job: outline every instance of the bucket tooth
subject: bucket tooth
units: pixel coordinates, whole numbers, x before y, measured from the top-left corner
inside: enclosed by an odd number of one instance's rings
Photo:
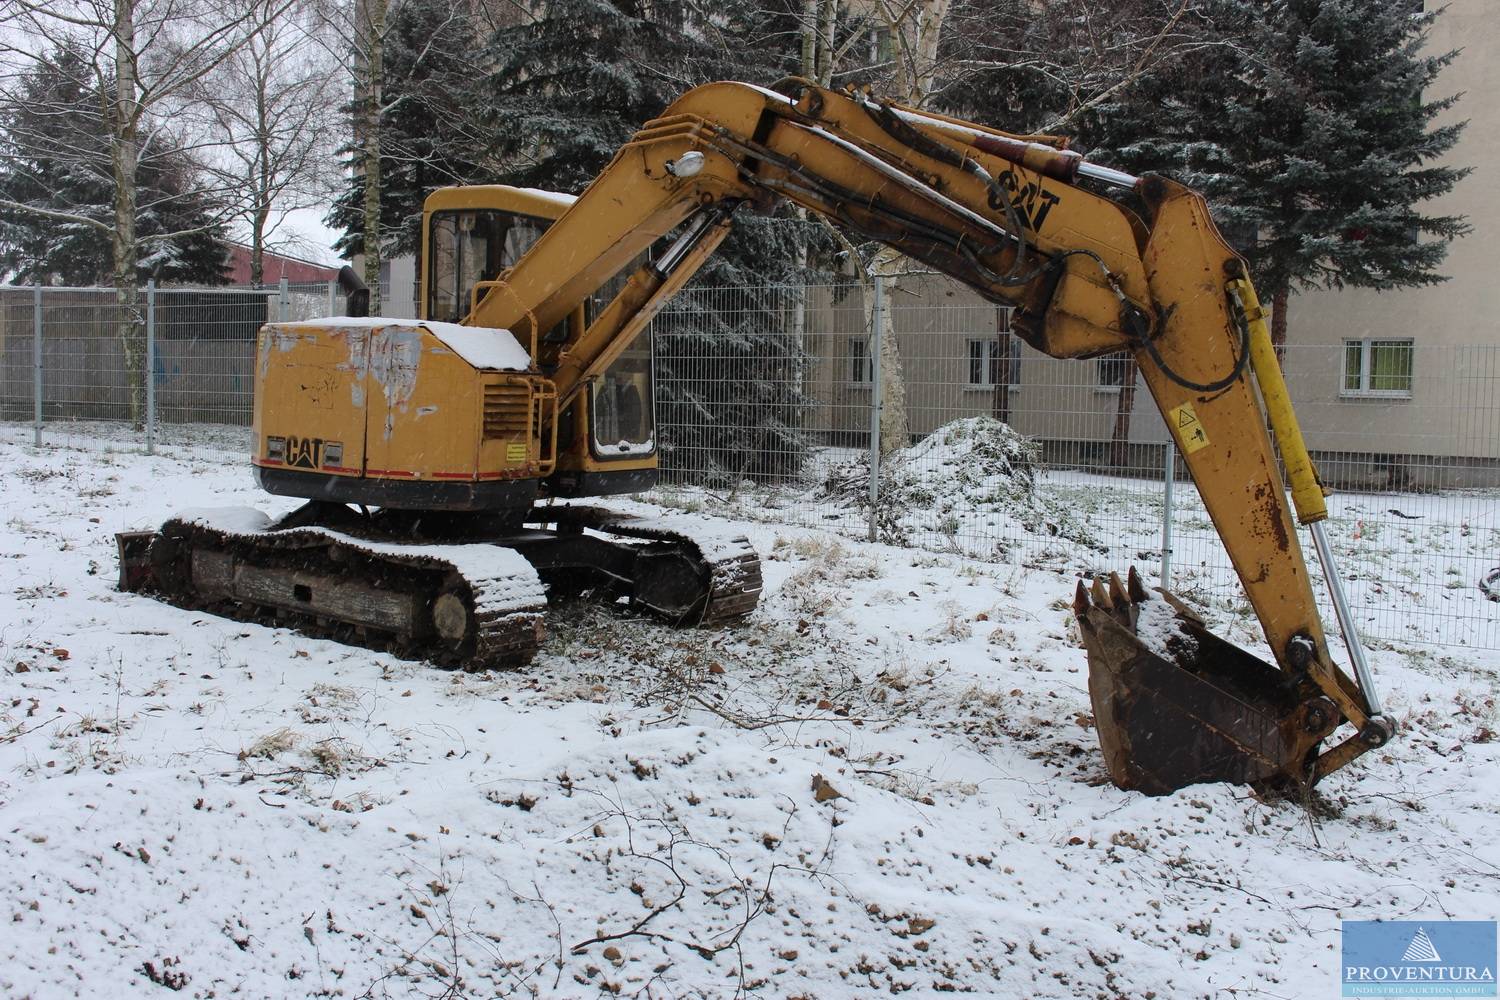
[[[1117,573],[1111,572],[1108,579],[1108,589],[1112,604],[1117,612],[1122,611],[1130,607],[1132,600],[1126,593],[1125,588]]]
[[[1088,591],[1081,577],[1076,583],[1073,607],[1076,617],[1081,620],[1083,619],[1092,606]]]
[[[1106,611],[1114,611],[1113,603],[1097,575],[1091,583],[1090,592],[1095,605]]]
[[[1145,587],[1134,565],[1129,568],[1127,578],[1129,595],[1132,602],[1140,603],[1150,599]]]
[[[1206,628],[1206,624],[1200,615],[1169,591],[1158,588],[1158,592],[1162,600],[1169,604],[1178,615],[1200,628]]]

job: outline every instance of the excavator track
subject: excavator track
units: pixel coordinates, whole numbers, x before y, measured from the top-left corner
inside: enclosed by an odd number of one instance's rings
[[[188,512],[166,522],[158,532],[121,536],[122,589],[150,590],[176,606],[209,611],[239,620],[292,627],[305,634],[372,647],[465,670],[519,667],[531,661],[544,635],[545,590],[535,570],[515,552],[492,544],[400,545],[357,538],[319,525],[278,529],[258,510]]]
[[[278,522],[251,508],[187,512],[167,521],[159,531],[120,534],[121,590],[152,593],[175,605],[245,621],[291,627],[312,636],[388,650],[400,656],[468,670],[521,667],[532,659],[544,636],[543,618],[554,571],[578,567],[579,559],[567,542],[590,531],[623,539],[620,543],[597,537],[583,557],[599,557],[598,566],[636,606],[676,625],[714,627],[742,619],[754,609],[763,586],[759,558],[746,536],[684,517],[635,518],[596,507],[538,508],[531,522],[557,524],[563,531],[504,534],[438,543],[407,541],[345,512],[330,524],[317,523],[320,509],[308,507]]]
[[[595,524],[587,525],[603,533],[690,548],[707,568],[706,594],[680,623],[705,627],[727,624],[748,616],[757,605],[763,585],[759,556],[746,536],[731,530],[714,530],[691,518],[668,516],[645,518],[626,517],[607,511],[597,511]]]

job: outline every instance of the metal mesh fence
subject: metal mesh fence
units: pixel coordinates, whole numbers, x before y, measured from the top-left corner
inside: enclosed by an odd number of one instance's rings
[[[266,320],[277,317],[278,295],[276,290],[238,290],[208,293],[192,289],[156,290],[153,370],[156,415],[161,433],[169,441],[192,440],[181,428],[205,425],[249,426],[253,401],[254,353],[257,333]]]
[[[144,415],[144,324],[136,311],[118,302],[112,289],[59,289],[41,298],[42,357],[42,414],[44,421],[132,421],[134,407],[136,416]]]
[[[253,356],[256,333],[268,319],[302,320],[343,313],[344,300],[332,281],[256,288],[143,288],[133,306],[120,304],[113,288],[6,288],[0,291],[3,348],[0,352],[0,417],[6,420],[40,420],[52,435],[73,433],[78,426],[88,425],[88,435],[188,444],[204,441],[216,447],[245,448],[253,398]],[[42,371],[41,412],[35,413],[35,372]]]
[[[691,288],[674,299],[653,324],[662,503],[1078,574],[1134,566],[1198,604],[1233,613],[1244,610],[1242,591],[1154,404],[1128,360],[1063,361],[1040,355],[1011,335],[1008,313],[932,276],[910,275],[868,286]],[[1353,341],[1288,347],[1283,363],[1297,411],[1325,481],[1335,488],[1327,527],[1361,628],[1368,638],[1500,648],[1500,543],[1500,347]],[[307,319],[344,311],[338,289],[322,284],[261,289],[158,289],[143,295],[132,325],[110,289],[42,289],[0,288],[0,420],[38,426],[46,441],[73,434],[151,444],[201,445],[230,456],[249,448],[255,333],[266,319]],[[1169,503],[1165,486],[1169,462],[1176,469]]]
[[[1160,488],[1166,432],[1151,406],[1134,412],[1123,449],[1112,446],[1122,369],[1118,362],[1057,362],[1025,347],[1009,331],[1009,310],[975,302],[932,302],[938,282],[926,277],[908,281],[906,291],[883,288],[881,311],[894,334],[872,344],[868,329],[875,314],[874,290],[856,285],[788,289],[749,303],[738,289],[691,289],[668,306],[655,324],[662,478],[679,503],[725,503],[741,514],[979,557],[1096,568],[1148,550],[1159,560]],[[1112,530],[1144,520],[1149,539]],[[871,456],[876,454],[878,488],[871,506]],[[1110,512],[1124,493],[1136,497],[1115,515]],[[706,324],[734,331],[732,336],[708,332]]]
[[[0,419],[7,421],[32,421],[35,415],[34,379],[37,374],[34,329],[40,313],[36,305],[36,292],[29,288],[2,288],[0,292],[0,330],[4,331],[0,346]]]

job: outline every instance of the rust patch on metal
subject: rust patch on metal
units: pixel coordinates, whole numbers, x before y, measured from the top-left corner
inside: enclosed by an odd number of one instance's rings
[[[1263,505],[1265,517],[1271,527],[1275,537],[1275,544],[1278,551],[1287,552],[1290,548],[1290,537],[1282,517],[1282,507],[1274,496],[1267,496]]]

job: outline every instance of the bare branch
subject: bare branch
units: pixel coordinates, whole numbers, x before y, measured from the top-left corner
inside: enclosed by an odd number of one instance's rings
[[[112,227],[108,224],[84,215],[50,209],[40,206],[22,203],[0,198],[0,207],[6,208],[60,221],[85,225],[107,234],[113,231]]]

